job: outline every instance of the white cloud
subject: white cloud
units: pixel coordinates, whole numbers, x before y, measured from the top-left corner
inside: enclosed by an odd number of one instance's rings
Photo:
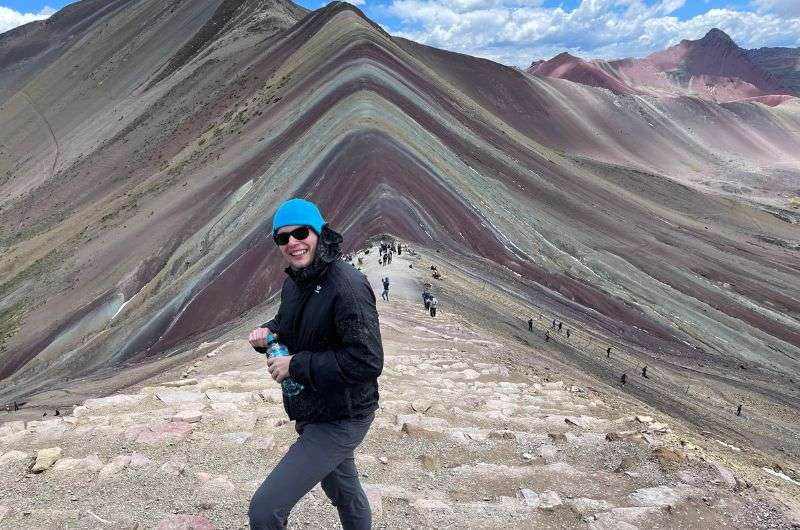
[[[21,13],[7,7],[0,5],[0,34],[21,25],[37,20],[46,19],[57,11],[51,7],[47,6],[37,13]]]
[[[713,9],[685,21],[671,15],[685,4],[685,0],[664,0],[648,6],[644,0],[584,0],[572,12],[559,7],[545,8],[540,1],[508,0],[392,0],[387,10],[402,21],[401,28],[395,28],[395,34],[430,45],[525,67],[534,59],[551,57],[565,50],[589,58],[617,58],[646,55],[686,39],[698,39],[714,26],[726,31],[741,47],[780,46],[800,46],[800,17],[786,18],[765,10],[739,11],[728,9]],[[761,2],[782,3],[800,5],[800,0],[755,0]]]
[[[797,17],[800,16],[800,1],[796,0],[754,0],[754,4],[760,13],[764,13],[771,12],[781,16]]]
[[[349,3],[356,6],[363,6],[366,2],[366,0],[348,0]]]

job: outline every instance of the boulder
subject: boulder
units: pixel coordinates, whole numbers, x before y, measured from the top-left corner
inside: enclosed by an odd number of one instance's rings
[[[103,467],[103,463],[97,455],[90,455],[82,459],[68,458],[59,459],[51,468],[55,471],[100,471]]]
[[[243,405],[260,401],[262,395],[252,392],[226,392],[214,390],[208,390],[205,394],[212,403],[233,403]]]
[[[6,464],[28,459],[30,457],[27,453],[17,450],[12,450],[1,455],[0,457],[0,468]]]
[[[130,464],[132,458],[128,455],[121,455],[114,458],[110,463],[106,464],[100,472],[98,478],[102,481],[107,479],[117,474]]]
[[[128,428],[125,434],[126,439],[153,446],[184,441],[191,435],[193,428],[191,424],[184,422],[176,421],[152,426],[135,425]]]
[[[133,452],[130,456],[130,460],[128,464],[131,467],[143,467],[150,464],[151,460],[146,457],[146,456],[142,454],[137,452]]]
[[[156,397],[164,403],[167,404],[171,404],[187,402],[199,402],[205,400],[205,395],[202,393],[194,391],[182,390],[162,390],[155,393]]]
[[[202,419],[203,415],[202,411],[198,410],[189,409],[187,410],[182,410],[176,413],[171,419],[173,421],[191,423],[197,423]]]
[[[537,450],[537,454],[548,464],[554,463],[558,461],[558,450],[555,446],[551,445],[541,445]]]
[[[225,494],[232,493],[235,489],[235,485],[224,475],[214,477],[204,481],[200,489],[200,493],[209,497],[214,497]]]
[[[552,510],[558,506],[562,505],[563,502],[557,492],[551,490],[547,490],[539,495],[539,509],[546,510]]]
[[[53,447],[51,448],[41,449],[37,451],[36,459],[30,470],[33,473],[40,473],[49,468],[57,461],[61,458],[62,450],[60,447]]]
[[[187,463],[180,461],[170,461],[165,463],[160,466],[160,471],[166,474],[176,476],[183,474]]]
[[[659,486],[639,489],[628,495],[628,497],[633,504],[646,507],[658,507],[675,506],[683,501],[690,496],[695,494],[699,494],[699,490],[695,487],[684,484],[680,484],[674,487],[666,486]]]
[[[736,476],[734,474],[730,469],[723,465],[715,462],[711,464],[712,468],[719,476],[722,481],[728,488],[732,490],[736,488],[737,482]]]
[[[541,501],[538,494],[532,490],[525,488],[523,488],[518,491],[517,497],[527,507],[535,509],[539,507]]]

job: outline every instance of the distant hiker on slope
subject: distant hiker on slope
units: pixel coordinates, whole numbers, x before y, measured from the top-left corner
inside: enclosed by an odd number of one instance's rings
[[[249,505],[249,523],[252,530],[285,529],[292,507],[318,483],[337,508],[344,529],[366,530],[371,528],[371,511],[355,465],[354,453],[369,429],[378,405],[378,379],[383,367],[383,352],[375,297],[366,276],[338,260],[342,236],[327,226],[316,205],[301,199],[292,199],[280,206],[273,219],[272,236],[288,266],[277,316],[249,334],[249,342],[255,348],[266,348],[268,334],[276,334],[291,355],[268,358],[269,373],[278,384],[288,377],[305,388],[295,395],[283,395],[284,407],[299,436],[254,494]]]
[[[528,321],[528,328],[529,332],[532,332],[533,330],[533,320],[531,316]]]
[[[437,311],[438,301],[435,296],[433,296],[429,299],[430,315],[431,317],[435,317]]]
[[[430,299],[432,295],[430,293],[430,284],[426,283],[423,287],[422,296],[424,306],[426,311],[429,310],[430,304]]]
[[[389,289],[390,281],[388,276],[386,276],[382,278],[382,283],[383,287],[382,298],[383,300],[388,301],[389,299]]]

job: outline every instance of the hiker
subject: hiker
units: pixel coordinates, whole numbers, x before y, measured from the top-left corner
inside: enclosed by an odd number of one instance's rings
[[[557,327],[559,334],[562,330],[562,322],[558,322],[558,325]]]
[[[557,323],[555,319],[552,322],[551,329],[555,329],[557,325]]]
[[[546,342],[549,342],[550,339],[549,330],[546,330],[545,336],[544,337]]]
[[[648,378],[647,373],[647,368],[649,368],[645,365],[642,369],[642,377],[644,378]]]
[[[532,332],[533,330],[533,320],[531,316],[528,321],[528,328],[529,332]]]
[[[403,245],[399,244],[397,246],[397,253],[399,257],[402,253],[402,246]]]
[[[425,284],[423,287],[422,297],[423,299],[423,303],[426,311],[429,310],[430,305],[430,301],[431,295],[429,289],[429,284]]]
[[[736,415],[739,416],[741,415],[742,408],[742,404],[739,404],[737,408],[737,410]]]
[[[622,373],[620,381],[623,387],[626,383],[627,379],[627,375],[626,373]]]
[[[390,281],[388,276],[386,276],[382,278],[383,289],[382,296],[382,300],[388,301],[389,299],[389,289]]]
[[[435,317],[437,309],[438,301],[435,296],[431,296],[429,300],[430,314],[431,317]]]
[[[388,263],[391,264],[392,260],[393,252],[390,251],[388,254]]]
[[[610,358],[611,351],[611,347],[608,347],[606,352],[607,354],[607,358]]]
[[[566,337],[569,338],[570,338],[571,334],[569,327],[566,331]]]
[[[299,436],[251,498],[248,512],[250,529],[285,529],[292,507],[318,483],[336,507],[343,528],[365,530],[371,528],[371,513],[368,501],[359,481],[353,454],[368,432],[378,406],[378,377],[382,371],[384,359],[375,295],[366,276],[338,261],[343,237],[328,226],[314,203],[300,199],[292,199],[280,205],[273,219],[272,236],[288,266],[282,289],[280,306],[274,318],[251,332],[248,340],[254,348],[266,348],[268,334],[274,333],[291,354],[267,359],[269,375],[278,383],[289,377],[304,388],[294,396],[283,395],[284,407]]]
[[[15,401],[14,400],[13,409],[15,412],[19,410],[19,406],[17,402]]]

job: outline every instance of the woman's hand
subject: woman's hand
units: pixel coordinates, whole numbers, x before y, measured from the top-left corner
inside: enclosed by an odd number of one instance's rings
[[[257,347],[264,348],[268,347],[267,336],[272,333],[270,329],[265,327],[261,327],[253,330],[250,334],[248,339],[252,347]]]
[[[289,376],[289,368],[292,356],[273,357],[267,360],[268,370],[274,380],[279,383]]]

